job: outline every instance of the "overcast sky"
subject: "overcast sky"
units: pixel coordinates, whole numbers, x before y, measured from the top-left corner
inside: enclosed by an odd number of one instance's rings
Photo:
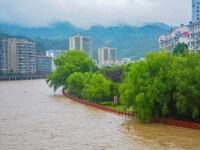
[[[171,25],[177,26],[181,23],[188,24],[191,19],[191,0],[0,0],[0,22],[5,23],[17,24],[18,25],[30,27],[45,26],[51,23],[58,21],[67,21],[79,27],[85,28],[89,28],[93,25],[111,26],[119,24],[126,24],[135,26],[139,26],[145,23],[162,22]]]

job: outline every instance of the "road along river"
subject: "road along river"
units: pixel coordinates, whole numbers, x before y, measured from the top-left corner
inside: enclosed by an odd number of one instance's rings
[[[0,150],[63,150],[74,150],[78,149],[83,150],[105,150],[109,149],[116,150],[147,149],[200,149],[200,131],[196,130],[161,124],[156,123],[148,124],[141,124],[135,119],[128,118],[109,113],[104,111],[75,102],[63,96],[60,89],[55,93],[49,88],[44,80],[27,80],[23,81],[6,81],[0,82]]]

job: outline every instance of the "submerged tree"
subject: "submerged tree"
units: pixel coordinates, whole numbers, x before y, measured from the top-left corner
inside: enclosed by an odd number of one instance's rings
[[[69,51],[62,52],[62,53],[59,58],[53,60],[56,66],[56,69],[52,74],[48,75],[48,76],[47,80],[46,80],[50,87],[54,87],[54,91],[55,90],[61,86],[68,86],[68,82],[66,82],[67,78],[73,73],[76,72],[80,72],[84,73],[85,72],[89,72],[93,70],[96,66],[94,64],[92,60],[92,58],[88,58],[87,53],[79,50],[67,50]]]
[[[84,89],[85,85],[87,85],[92,76],[92,73],[87,73],[89,72],[84,73],[78,72],[76,72],[72,74],[68,77],[67,81],[68,89],[68,93],[76,96],[80,98],[81,96],[82,90]]]

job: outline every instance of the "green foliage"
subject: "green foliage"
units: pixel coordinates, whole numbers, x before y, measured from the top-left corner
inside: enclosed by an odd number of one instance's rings
[[[95,66],[91,58],[88,58],[87,53],[79,50],[72,50],[68,51],[63,51],[59,58],[53,60],[56,66],[56,71],[49,75],[48,76],[47,80],[46,80],[50,87],[54,87],[54,91],[55,90],[61,86],[69,87],[68,86],[68,82],[66,82],[67,79],[72,73],[77,72],[82,72],[80,73],[88,72],[92,71]]]
[[[88,83],[92,76],[92,73],[88,73],[74,72],[74,73],[70,75],[67,79],[68,91],[69,94],[74,95],[77,97],[81,98],[81,94],[83,89],[84,89],[85,85],[88,84]]]
[[[200,53],[185,53],[180,55],[172,56],[170,53],[162,52],[160,53],[148,53],[144,60],[137,63],[131,64],[125,73],[126,78],[124,79],[124,83],[121,84],[119,89],[121,102],[127,106],[133,106],[133,107],[138,115],[139,120],[143,122],[149,122],[153,116],[162,117],[167,117],[191,120],[192,119],[198,122],[200,114],[200,80]]]
[[[111,105],[112,106],[116,107],[117,106],[117,102],[112,102]]]
[[[176,65],[177,70],[176,71],[176,94],[175,92],[174,97],[176,100],[176,106],[180,114],[183,114],[190,118],[194,118],[192,119],[198,118],[199,120],[200,102],[200,55],[199,53],[193,53],[195,52],[191,53],[190,53],[185,57],[177,60]]]
[[[112,103],[112,101],[107,101],[99,103],[104,106],[110,106]]]
[[[171,92],[174,86],[173,83],[173,75],[170,71],[173,63],[172,55],[170,53],[162,53],[158,53],[154,54],[149,52],[145,58],[145,61],[141,61],[130,66],[128,74],[124,84],[120,85],[120,91],[121,99],[126,102],[126,106],[135,106],[138,116],[141,121],[148,122],[150,121],[152,116],[157,116],[164,115],[169,113],[168,107],[171,96],[172,97]]]
[[[90,79],[89,84],[87,84],[83,90],[82,95],[82,97],[89,100],[94,102],[96,99],[99,103],[99,101],[104,101],[105,98],[109,96],[110,96],[110,87],[111,81],[106,79],[102,74],[98,73],[94,73],[92,76],[91,81]]]
[[[177,55],[178,54],[183,54],[185,57],[187,55],[188,49],[188,45],[184,43],[178,43],[175,47],[173,51],[173,54]]]

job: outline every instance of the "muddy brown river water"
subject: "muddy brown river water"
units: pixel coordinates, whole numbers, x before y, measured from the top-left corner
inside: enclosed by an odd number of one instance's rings
[[[0,82],[0,150],[128,150],[161,149],[200,149],[200,131],[196,130],[161,124],[156,123],[148,124],[141,124],[135,119],[127,118],[113,114],[75,102],[63,96],[60,89],[55,93],[49,88],[44,80],[28,80],[24,81],[12,81]]]

